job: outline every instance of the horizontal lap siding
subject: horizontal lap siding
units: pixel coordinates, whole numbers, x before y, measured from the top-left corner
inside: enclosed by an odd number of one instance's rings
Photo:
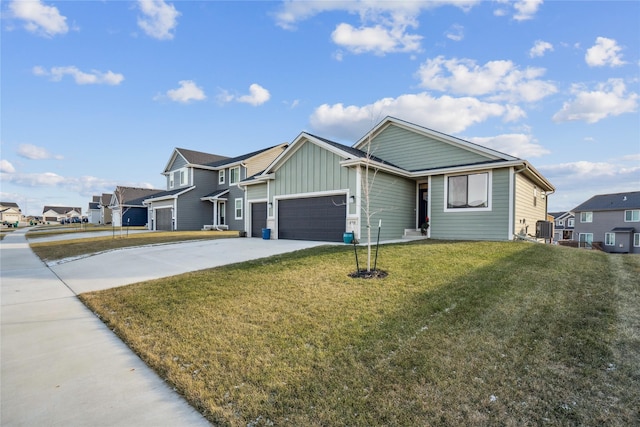
[[[474,163],[488,160],[487,157],[410,131],[393,125],[388,127],[373,139],[371,143],[371,154],[402,168],[409,170],[416,170]],[[367,146],[361,148],[366,151]]]
[[[404,234],[404,229],[415,228],[416,186],[414,181],[379,172],[373,179],[370,194],[370,204],[372,235],[372,240],[377,238],[379,221],[382,220],[382,226],[380,234],[380,240],[400,239]],[[365,242],[366,236],[367,215],[364,210],[366,201],[362,192],[362,202],[361,241]],[[364,169],[362,173],[364,181],[365,174]],[[371,177],[373,171],[369,171]]]
[[[509,174],[508,169],[493,170],[492,183],[492,211],[470,212],[445,212],[444,176],[440,175],[432,178],[430,190],[432,204],[430,222],[431,226],[430,230],[432,238],[441,239],[468,240],[506,240],[510,238],[508,234],[509,210]]]
[[[260,184],[247,186],[247,191],[246,193],[248,201],[254,200],[267,199],[267,183],[264,184]]]
[[[521,174],[515,174],[515,189],[516,199],[514,215],[514,232],[517,234],[528,234],[535,235],[536,229],[536,222],[540,220],[546,220],[546,205],[545,200],[541,196],[541,191],[538,187],[537,206],[534,206],[533,200],[534,198],[534,184],[525,176]]]

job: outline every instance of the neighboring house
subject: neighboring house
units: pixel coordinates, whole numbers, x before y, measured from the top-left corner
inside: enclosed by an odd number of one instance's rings
[[[575,216],[573,212],[569,211],[565,212],[552,212],[549,214],[553,217],[554,227],[554,236],[553,240],[557,242],[560,241],[573,240],[573,235],[575,223]]]
[[[73,218],[81,218],[81,208],[77,207],[50,206],[44,206],[43,211],[43,217],[45,222],[61,222],[64,220],[70,220]]]
[[[93,224],[101,224],[101,196],[92,196],[92,200],[89,204],[87,212],[87,222]]]
[[[576,207],[573,211],[576,219],[575,223],[574,240],[578,241],[580,247],[590,247],[597,242],[602,242],[602,247],[606,252],[627,253],[640,253],[640,191],[620,193],[597,195]]]
[[[22,212],[17,203],[13,202],[0,202],[0,222],[13,224],[17,222],[22,222],[23,218]]]
[[[238,186],[242,180],[263,170],[286,148],[286,143],[232,158],[180,148],[175,148],[163,172],[167,181],[167,190],[146,199],[145,204],[149,209],[148,225],[151,230],[187,230],[218,229],[245,230],[244,210],[244,190]]]
[[[288,147],[265,171],[240,183],[246,188],[245,229],[257,230],[263,224],[272,230],[272,238],[341,241],[345,232],[354,232],[357,240],[366,239],[368,222],[373,230],[372,239],[377,238],[377,227],[381,224],[380,240],[398,239],[417,230],[428,216],[430,220],[428,237],[442,239],[510,240],[519,236],[535,236],[537,222],[547,219],[547,196],[555,191],[554,187],[527,161],[398,119],[387,117],[351,147],[303,132]],[[366,188],[370,188],[368,215]]]
[[[112,211],[110,207],[111,200],[114,194],[111,193],[103,193],[100,197],[100,224],[112,224]]]
[[[118,186],[112,195],[109,207],[112,213],[112,224],[114,227],[125,226],[146,226],[148,219],[148,211],[147,206],[142,202],[146,199],[164,190],[122,186]]]

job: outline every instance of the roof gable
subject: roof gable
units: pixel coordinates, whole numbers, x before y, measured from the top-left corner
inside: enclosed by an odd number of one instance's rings
[[[580,205],[573,209],[574,212],[591,211],[617,210],[640,209],[640,191],[630,192],[598,195],[594,196]]]
[[[165,173],[174,169],[173,167],[177,159],[181,159],[186,165],[205,165],[229,159],[228,157],[193,150],[181,148],[175,148],[169,161],[164,170]]]
[[[166,190],[142,188],[118,186],[115,191],[112,200],[115,205],[122,203],[123,205],[134,206],[142,206],[143,200],[147,199],[151,196],[165,191]]]
[[[407,122],[388,116],[356,143],[354,147],[368,151],[404,169],[412,171],[434,169],[465,165],[481,164],[481,163],[519,160],[518,158],[442,133]]]

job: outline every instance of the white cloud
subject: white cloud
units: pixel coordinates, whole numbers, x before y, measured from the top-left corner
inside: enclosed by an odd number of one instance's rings
[[[263,104],[269,100],[271,95],[268,90],[259,85],[254,83],[249,86],[250,94],[241,96],[237,98],[237,101],[243,103],[247,103],[254,106],[258,106]]]
[[[516,10],[514,17],[515,20],[520,21],[533,19],[539,8],[542,4],[544,0],[519,0],[514,2],[513,6]]]
[[[66,17],[62,16],[56,7],[43,4],[40,0],[33,0],[29,1],[19,0],[15,0],[10,3],[9,8],[15,18],[25,21],[24,27],[29,31],[47,37],[51,37],[59,34],[63,34],[67,33],[69,29],[66,23]]]
[[[525,158],[540,157],[551,152],[539,144],[531,135],[521,134],[503,134],[491,137],[481,137],[465,138],[469,141],[519,158]]]
[[[541,40],[537,40],[534,45],[529,51],[529,55],[531,58],[544,56],[543,55],[548,51],[553,51],[554,49],[552,44]]]
[[[180,15],[173,5],[165,3],[163,0],[138,0],[138,4],[143,16],[138,18],[138,26],[149,36],[161,40],[166,40],[173,39],[174,35],[172,32],[177,27],[177,19]]]
[[[622,59],[620,52],[622,50],[615,40],[603,37],[597,37],[595,45],[588,49],[585,55],[585,60],[588,65],[592,67],[603,66],[609,66],[614,67],[624,65],[625,63]]]
[[[183,80],[179,82],[180,87],[176,89],[171,89],[166,92],[166,96],[173,101],[184,103],[188,103],[192,101],[200,101],[206,99],[206,96],[202,88],[198,87],[194,81],[190,80]]]
[[[297,23],[321,13],[333,11],[344,11],[359,16],[360,26],[340,22],[332,33],[332,40],[341,47],[355,54],[370,53],[381,55],[392,52],[415,52],[420,50],[421,35],[408,33],[408,28],[418,28],[418,17],[422,11],[444,6],[452,5],[466,11],[479,2],[479,0],[449,0],[422,2],[374,2],[367,0],[355,1],[285,1],[280,11],[275,15],[276,23],[282,28],[291,30],[296,28]],[[451,34],[454,38],[458,36]]]
[[[119,85],[124,80],[124,76],[121,74],[112,72],[110,70],[105,73],[96,70],[92,70],[88,73],[80,70],[74,66],[52,67],[49,71],[40,66],[35,66],[32,70],[33,74],[37,76],[49,76],[52,81],[61,81],[64,76],[67,75],[72,76],[76,83],[80,85],[93,84]]]
[[[458,24],[453,24],[451,27],[445,34],[446,37],[454,41],[460,41],[464,39],[464,27]]]
[[[0,172],[5,173],[14,173],[15,171],[15,167],[8,161],[4,159],[0,159]]]
[[[378,121],[387,116],[401,117],[405,120],[446,133],[455,134],[463,131],[471,125],[482,122],[493,117],[500,117],[506,120],[516,115],[513,111],[502,105],[495,103],[487,103],[471,97],[455,98],[448,96],[436,98],[427,93],[401,95],[396,98],[385,98],[365,106],[345,106],[341,103],[332,105],[325,104],[316,108],[310,118],[311,125],[319,132],[335,138],[341,138],[353,141],[363,135]],[[513,107],[516,111],[519,107]]]
[[[536,167],[556,187],[557,191],[550,199],[551,210],[571,210],[594,195],[599,194],[607,194],[628,191],[637,191],[640,180],[640,166],[635,155],[613,159],[607,159],[601,162],[581,161],[542,166]]]
[[[33,160],[51,159],[52,158],[59,160],[63,159],[63,156],[59,155],[54,155],[44,148],[40,147],[30,144],[19,144],[17,154],[22,157]]]
[[[336,28],[331,36],[334,43],[354,53],[358,54],[371,52],[377,55],[382,55],[393,52],[410,52],[419,50],[422,36],[405,34],[404,28],[385,28],[381,25],[377,25],[369,27],[361,27],[357,29],[346,23],[341,23]]]
[[[255,83],[250,85],[249,90],[250,94],[237,96],[232,94],[226,90],[221,90],[217,97],[218,101],[222,103],[226,103],[234,101],[242,103],[246,103],[255,106],[261,105],[267,102],[271,96],[268,90],[258,84]]]
[[[539,79],[546,71],[545,69],[529,67],[523,70],[518,69],[514,62],[504,60],[490,61],[480,67],[474,60],[466,59],[445,59],[442,55],[424,62],[416,73],[420,80],[420,86],[425,88],[454,94],[474,96],[487,96],[489,100],[495,101],[506,100],[513,102],[523,101],[534,102],[554,93],[558,90],[553,83]]]
[[[638,107],[638,94],[633,92],[627,93],[625,83],[620,79],[610,79],[605,83],[599,84],[594,90],[590,91],[579,85],[574,85],[572,92],[575,97],[571,100],[564,103],[562,109],[553,116],[554,122],[580,121],[584,121],[588,123],[595,123],[609,116],[617,116],[626,113],[636,112]]]

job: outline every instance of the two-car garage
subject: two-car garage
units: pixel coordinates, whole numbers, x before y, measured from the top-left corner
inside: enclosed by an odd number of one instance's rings
[[[343,193],[338,195],[285,199],[277,200],[277,239],[341,242],[342,240],[345,229],[346,215],[347,208],[346,197]],[[253,230],[263,224],[262,215],[262,205],[252,217],[252,235],[254,235]]]

